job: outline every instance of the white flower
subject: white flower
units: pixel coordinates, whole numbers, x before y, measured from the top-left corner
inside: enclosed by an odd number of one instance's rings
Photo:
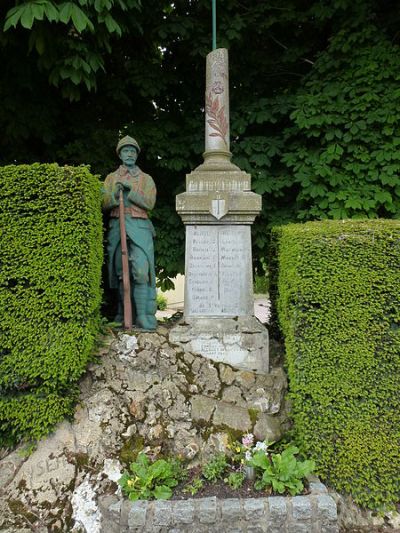
[[[267,444],[264,442],[258,441],[255,446],[255,450],[261,450],[266,451],[267,449]]]
[[[252,459],[252,455],[250,451],[248,449],[245,453],[245,457],[246,461],[250,461]]]

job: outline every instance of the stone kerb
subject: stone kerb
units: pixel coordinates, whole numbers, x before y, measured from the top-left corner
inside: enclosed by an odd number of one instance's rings
[[[99,503],[103,519],[102,530],[108,533],[136,532],[167,533],[212,532],[251,533],[338,533],[336,502],[328,493],[326,488],[321,482],[310,482],[310,494],[302,496],[288,497],[275,496],[264,498],[232,499],[219,499],[215,497],[172,501],[121,501],[115,496],[100,498]]]

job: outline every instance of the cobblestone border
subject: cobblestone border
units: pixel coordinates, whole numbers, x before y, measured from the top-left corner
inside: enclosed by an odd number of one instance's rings
[[[142,501],[132,502],[121,500],[116,496],[106,496],[99,499],[99,504],[102,516],[102,533],[207,533],[215,532],[244,533],[338,533],[337,514],[336,503],[322,483],[313,480],[310,484],[310,494],[305,496],[256,498],[242,499],[237,498],[227,499],[219,499],[215,497],[197,499],[158,501]]]

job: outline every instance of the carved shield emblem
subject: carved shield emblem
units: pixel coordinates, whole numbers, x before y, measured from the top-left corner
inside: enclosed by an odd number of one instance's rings
[[[213,216],[218,220],[219,220],[228,213],[228,208],[226,200],[221,198],[216,198],[218,199],[212,199],[211,202],[211,207],[210,211]]]

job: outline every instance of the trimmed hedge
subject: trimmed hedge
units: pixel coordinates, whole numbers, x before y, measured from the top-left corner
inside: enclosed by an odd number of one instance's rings
[[[377,509],[389,506],[399,500],[400,486],[400,221],[370,220],[366,221],[327,221],[288,225],[274,229],[273,236],[278,262],[278,317],[285,339],[295,430],[301,447],[316,460],[320,475],[338,490],[352,494],[356,502],[365,507]]]
[[[61,419],[72,411],[77,391],[76,383],[85,369],[99,326],[99,308],[101,300],[102,226],[100,184],[97,178],[91,175],[87,167],[60,167],[55,163],[0,167],[0,446],[24,439],[37,439],[45,434]]]

